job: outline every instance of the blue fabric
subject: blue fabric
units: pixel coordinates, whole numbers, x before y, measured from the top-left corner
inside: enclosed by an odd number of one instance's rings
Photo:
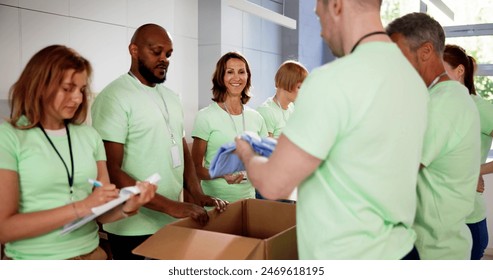
[[[209,168],[209,172],[212,179],[226,174],[230,174],[241,171],[245,171],[245,168],[242,162],[234,152],[236,150],[236,146],[235,142],[225,144],[220,147]],[[260,138],[256,133],[250,132],[246,132],[240,136],[240,137],[251,145],[254,151],[261,156],[269,157],[274,150],[277,144],[277,140],[268,137],[264,138]]]
[[[471,260],[481,260],[484,254],[485,249],[487,248],[488,242],[488,234],[486,218],[478,223],[468,224],[467,225],[470,229],[473,240],[473,244],[471,254]]]

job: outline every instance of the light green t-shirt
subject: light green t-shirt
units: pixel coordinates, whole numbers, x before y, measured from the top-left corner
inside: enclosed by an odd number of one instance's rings
[[[401,259],[412,250],[416,236],[412,226],[416,209],[416,181],[427,117],[428,94],[424,83],[394,43],[372,42],[361,45],[351,54],[326,65],[312,72],[302,85],[295,110],[283,132],[295,145],[322,161],[314,173],[304,180],[298,189],[297,224],[298,248],[300,259]]]
[[[493,104],[483,99],[479,96],[475,95],[470,95],[475,103],[477,108],[479,112],[481,129],[481,164],[486,162],[489,152],[491,148],[492,140],[491,133],[493,130]],[[475,200],[474,211],[466,219],[466,223],[470,224],[480,222],[486,218],[486,202],[483,193],[476,192],[475,196]]]
[[[424,142],[422,158],[421,163],[425,166],[419,171],[418,180],[418,205],[414,228],[418,235],[416,246],[422,259],[470,259],[472,241],[470,231],[465,222],[465,218],[472,212],[477,181],[479,173],[480,153],[480,127],[478,111],[468,93],[466,88],[457,81],[445,81],[434,86],[430,91],[429,120]]]
[[[293,112],[294,110],[294,104],[291,102],[286,110],[282,109],[273,99],[273,97],[270,97],[256,109],[261,114],[265,121],[268,133],[272,133],[274,138],[278,138],[286,124],[287,121]]]
[[[19,173],[19,213],[28,213],[51,209],[63,206],[70,202],[70,192],[66,170],[61,160],[39,127],[26,130],[15,129],[7,122],[0,125],[0,169],[7,169]],[[99,245],[98,229],[97,222],[93,221],[66,235],[60,235],[62,227],[48,233],[35,237],[6,243],[5,250],[6,255],[13,259],[28,259],[32,260],[53,259],[65,259],[89,253]],[[96,161],[106,161],[103,143],[100,137],[93,128],[82,125],[69,125],[74,162],[74,173],[73,197],[74,201],[81,200],[87,197],[92,191],[92,185],[86,180],[97,177],[97,168]],[[67,134],[61,136],[49,135],[49,136],[70,170],[71,165]],[[6,187],[0,183],[0,187]]]
[[[182,141],[183,133],[183,113],[181,103],[178,96],[169,89],[162,85],[151,87],[146,86],[126,73],[110,84],[97,96],[92,108],[92,119],[93,125],[105,141],[120,143],[125,145],[122,169],[134,179],[142,181],[154,173],[159,173],[162,179],[158,183],[157,193],[173,200],[178,200],[183,187],[183,174],[184,170]],[[163,226],[175,220],[175,218],[163,213],[142,207],[137,215],[128,218],[104,225],[103,228],[110,233],[126,236],[147,235],[154,233]],[[168,118],[175,140],[180,152],[181,166],[173,169],[171,154],[172,141],[166,120]]]
[[[233,142],[236,136],[244,131],[251,131],[256,133],[262,137],[267,137],[267,132],[263,118],[259,113],[245,105],[244,112],[245,128],[243,128],[243,119],[242,115],[229,115],[215,102],[197,112],[192,132],[192,136],[207,141],[207,145],[204,163],[204,167],[209,169],[210,164],[221,146],[226,143]],[[226,180],[222,178],[210,180],[202,180],[201,185],[205,194],[216,197],[232,202],[247,198],[255,198],[255,191],[249,181],[244,181],[239,184],[228,184]]]

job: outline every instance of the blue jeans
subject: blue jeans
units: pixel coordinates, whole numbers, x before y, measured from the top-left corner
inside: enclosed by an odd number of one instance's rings
[[[486,219],[479,222],[471,224],[467,224],[471,232],[473,243],[471,254],[471,260],[480,260],[483,256],[486,248],[488,244],[488,233]]]

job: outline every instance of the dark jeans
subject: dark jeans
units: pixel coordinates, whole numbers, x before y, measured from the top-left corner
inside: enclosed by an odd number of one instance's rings
[[[413,246],[413,249],[405,256],[400,260],[420,260],[420,257],[418,252],[416,248],[416,247]]]
[[[113,260],[144,260],[145,257],[137,255],[132,254],[132,250],[135,248],[152,235],[134,236],[122,236],[108,233],[108,241],[111,249]]]
[[[487,223],[485,219],[479,222],[471,224],[467,224],[471,232],[473,243],[471,254],[471,260],[480,260],[483,256],[489,240],[488,236]]]

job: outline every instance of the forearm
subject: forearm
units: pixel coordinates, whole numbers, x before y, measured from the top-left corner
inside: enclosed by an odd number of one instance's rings
[[[137,181],[125,172],[119,167],[111,166],[109,166],[108,170],[111,183],[115,185],[119,189],[130,186],[135,186],[136,182]]]
[[[281,184],[282,180],[279,180],[279,177],[270,172],[269,169],[268,159],[264,157],[256,155],[252,155],[247,157],[244,161],[249,180],[252,184],[265,198],[274,200],[287,198],[292,192],[296,186],[295,185],[291,186],[290,184]]]
[[[156,194],[154,197],[151,201],[143,206],[152,210],[164,213],[176,218],[182,218],[179,213],[180,209],[180,204],[182,204],[178,201],[172,200],[162,195]]]
[[[206,168],[202,166],[195,166],[197,177],[200,180],[212,180],[212,179],[209,173],[209,169]]]
[[[199,195],[203,195],[203,191],[200,185],[199,181],[197,177],[197,172],[194,165],[192,158],[189,151],[187,146],[186,150],[184,147],[184,187],[192,196]],[[186,145],[186,143],[184,140],[184,145]]]
[[[480,170],[480,175],[484,175],[493,173],[493,161],[487,163],[485,163],[481,165]]]
[[[301,182],[313,173],[320,164],[321,160],[307,153],[296,145],[283,135],[281,135],[275,150],[269,158],[256,155],[250,145],[246,141],[236,138],[236,153],[243,162],[246,168],[249,179],[254,187],[258,189],[263,196],[269,199],[274,199],[287,198]]]
[[[34,237],[48,233],[65,225],[77,219],[89,214],[88,210],[83,208],[78,202],[52,209],[29,213],[19,213],[11,216],[1,221],[0,226],[0,243],[5,243]]]

